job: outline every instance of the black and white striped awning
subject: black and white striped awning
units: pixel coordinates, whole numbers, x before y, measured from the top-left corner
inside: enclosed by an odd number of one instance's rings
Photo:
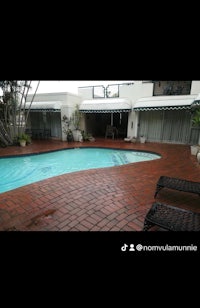
[[[118,113],[125,112],[130,112],[131,110],[132,109],[130,100],[126,98],[108,98],[106,99],[96,99],[84,100],[80,105],[79,110],[83,113],[115,113],[120,112]]]
[[[32,102],[32,104],[30,102],[26,102],[26,106],[25,109],[28,110],[30,105],[31,104],[30,110],[32,111],[30,112],[44,112],[42,111],[51,112],[60,112],[61,110],[61,108],[62,102],[58,101],[45,101],[43,102]]]
[[[133,108],[134,111],[141,111],[160,110],[183,110],[181,109],[189,110],[191,109],[191,105],[194,101],[196,97],[196,95],[181,95],[177,96],[159,96],[147,97],[138,99]]]
[[[198,94],[198,95],[194,100],[191,106],[192,108],[199,107],[200,105],[200,94]]]

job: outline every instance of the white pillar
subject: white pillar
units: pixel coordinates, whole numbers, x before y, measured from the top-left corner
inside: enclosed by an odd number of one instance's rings
[[[111,113],[111,126],[113,126],[113,113]]]

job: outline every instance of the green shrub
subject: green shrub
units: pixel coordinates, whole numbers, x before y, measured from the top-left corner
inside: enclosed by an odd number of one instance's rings
[[[21,141],[19,140],[25,140],[26,142],[26,144],[30,144],[31,142],[31,136],[25,133],[23,133],[19,135],[16,137],[17,144],[18,143]]]

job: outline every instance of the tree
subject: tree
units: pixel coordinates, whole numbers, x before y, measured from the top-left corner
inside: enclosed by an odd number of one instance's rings
[[[0,144],[3,146],[13,145],[15,140],[17,136],[25,132],[31,106],[38,88],[40,81],[39,80],[30,104],[27,111],[25,108],[27,96],[31,87],[31,80],[20,81],[16,80],[4,80],[0,82],[0,87],[2,91],[2,95],[0,98]]]
[[[70,121],[73,125],[75,128],[75,130],[79,130],[80,129],[79,125],[80,127],[80,123],[82,116],[81,112],[79,110],[79,106],[80,105],[76,104],[75,109],[71,116]]]

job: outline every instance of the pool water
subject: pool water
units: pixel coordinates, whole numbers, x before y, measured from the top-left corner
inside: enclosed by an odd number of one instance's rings
[[[45,179],[67,173],[96,168],[103,168],[122,165],[137,162],[159,159],[160,155],[154,153],[141,151],[125,150],[102,148],[76,148],[74,149],[68,149],[40,154],[35,154],[23,156],[17,156],[4,158],[0,158],[0,193],[7,191],[29,184]]]

